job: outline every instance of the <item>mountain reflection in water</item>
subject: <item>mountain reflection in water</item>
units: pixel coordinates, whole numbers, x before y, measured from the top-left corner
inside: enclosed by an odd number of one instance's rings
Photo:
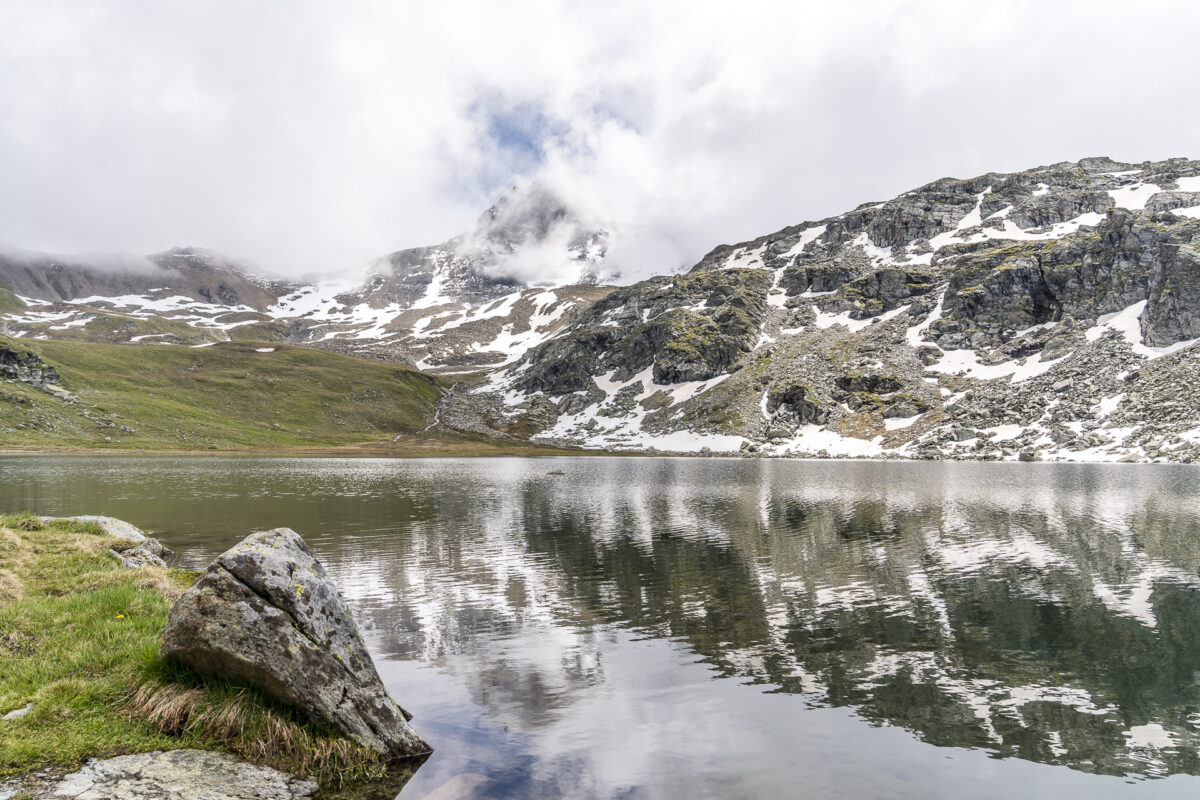
[[[639,459],[370,460],[0,459],[3,506],[52,513],[107,513],[152,528],[197,567],[251,530],[288,524],[302,533],[330,568],[366,628],[375,655],[386,664],[414,663],[450,676],[491,723],[527,735],[558,725],[613,688],[615,666],[639,641],[671,644],[662,685],[646,701],[670,704],[671,682],[698,661],[712,679],[792,698],[794,716],[824,707],[845,707],[872,724],[901,727],[923,742],[1107,775],[1151,777],[1200,774],[1200,522],[1195,501],[1200,471],[1184,467],[940,464]],[[496,784],[536,795],[538,747],[529,746]],[[566,726],[586,751],[588,727],[581,721]]]

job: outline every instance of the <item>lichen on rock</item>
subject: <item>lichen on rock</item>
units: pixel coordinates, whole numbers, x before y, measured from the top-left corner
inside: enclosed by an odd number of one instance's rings
[[[329,725],[357,743],[390,757],[421,756],[433,750],[408,724],[409,716],[389,695],[374,666],[349,609],[319,561],[298,534],[286,527],[253,534],[221,555],[171,607],[163,640],[163,654],[204,673],[246,682],[319,723]]]

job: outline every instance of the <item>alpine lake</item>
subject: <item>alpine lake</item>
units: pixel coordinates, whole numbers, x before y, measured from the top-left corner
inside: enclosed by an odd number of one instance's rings
[[[386,459],[18,456],[0,458],[0,509],[55,515],[104,514],[131,521],[177,551],[176,564],[197,570],[252,531],[287,526],[303,535],[349,601],[385,683],[435,750],[398,796],[419,799],[449,783],[488,798],[1171,798],[1200,796],[1200,468],[1161,466],[635,458]]]

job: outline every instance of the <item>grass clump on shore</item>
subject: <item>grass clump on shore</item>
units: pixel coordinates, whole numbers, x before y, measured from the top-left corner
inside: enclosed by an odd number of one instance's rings
[[[108,551],[124,543],[103,533],[96,524],[61,520],[44,522],[29,514],[0,516],[0,716],[33,703],[28,715],[0,723],[0,777],[26,773],[45,766],[75,767],[88,758],[165,749],[190,748],[221,750],[249,760],[328,783],[376,778],[385,773],[386,765],[377,753],[302,720],[251,689],[200,675],[158,655],[170,603],[195,580],[195,573],[159,568],[125,569]]]

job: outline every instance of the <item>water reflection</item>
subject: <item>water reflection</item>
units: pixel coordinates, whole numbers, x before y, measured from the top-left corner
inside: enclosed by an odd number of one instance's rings
[[[691,729],[755,743],[759,727],[784,740],[756,745],[771,754],[801,744],[820,708],[845,707],[872,724],[900,727],[924,743],[1108,775],[1153,777],[1200,773],[1200,522],[1194,504],[1200,474],[1188,468],[1037,465],[828,463],[640,459],[445,461],[136,460],[0,459],[0,505],[55,513],[104,511],[162,532],[190,563],[200,564],[252,529],[287,524],[303,532],[343,585],[388,669],[432,665],[470,700],[448,703],[465,722],[446,736],[477,739],[462,763],[489,776],[492,795],[545,796],[590,784],[582,796],[652,796],[663,762],[696,771]],[[607,738],[645,741],[660,761],[639,771],[626,764],[604,766],[594,751]],[[769,778],[737,773],[736,761],[724,778],[727,797],[779,790]],[[771,703],[741,721],[730,712],[732,691],[745,703],[747,683]],[[623,683],[646,711],[613,712]],[[529,740],[498,745],[496,728]],[[546,752],[545,730],[566,741]],[[623,720],[623,730],[607,730],[604,714]],[[614,786],[604,770],[633,776]],[[708,712],[724,715],[720,723],[696,720]],[[828,766],[800,752],[810,770]],[[489,746],[504,754],[485,764]],[[479,708],[488,721],[467,720]]]

